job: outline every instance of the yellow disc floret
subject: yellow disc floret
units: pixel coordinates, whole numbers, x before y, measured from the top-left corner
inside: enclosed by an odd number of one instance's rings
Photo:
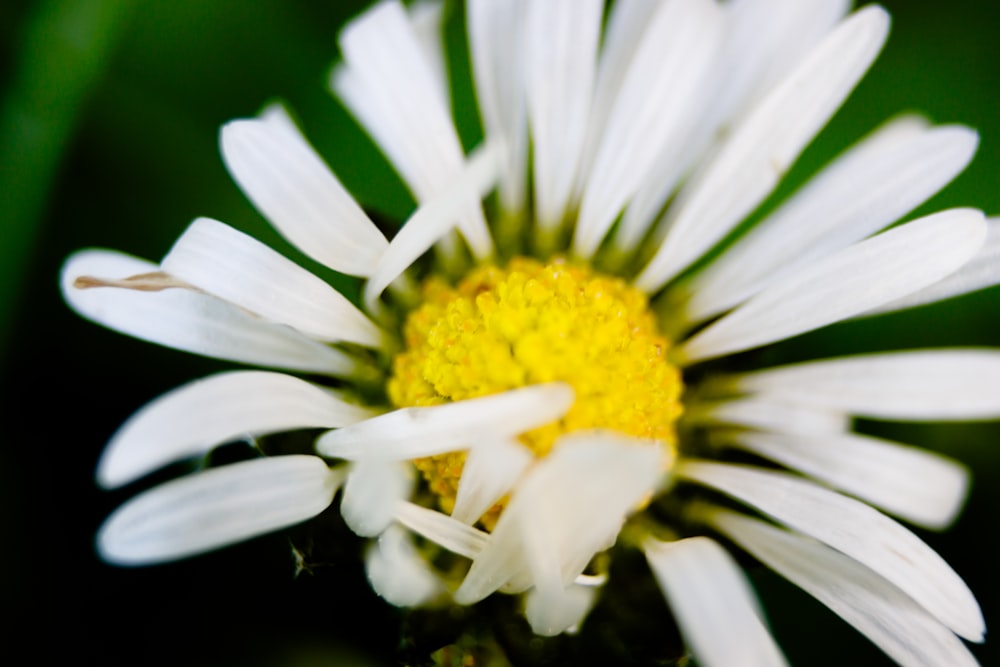
[[[423,303],[409,315],[404,328],[405,350],[395,357],[388,387],[389,398],[397,407],[434,405],[488,395],[528,385],[556,381],[568,383],[575,390],[575,404],[561,420],[522,435],[521,440],[540,458],[548,453],[559,435],[581,429],[606,429],[641,438],[658,440],[671,450],[677,442],[674,425],[681,412],[680,395],[682,387],[679,371],[665,360],[669,342],[659,334],[645,295],[622,280],[560,261],[545,264],[526,258],[515,258],[506,269],[486,265],[472,272],[455,288],[434,277],[423,285]],[[416,462],[446,512],[452,509],[465,455],[461,452],[422,459]]]

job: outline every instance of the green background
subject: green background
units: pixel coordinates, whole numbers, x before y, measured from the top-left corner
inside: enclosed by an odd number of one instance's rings
[[[365,2],[213,1],[9,0],[0,7],[0,329],[4,421],[11,426],[0,452],[2,604],[17,619],[6,627],[9,652],[25,643],[30,663],[59,659],[99,665],[353,664],[352,650],[378,663],[393,653],[395,613],[370,594],[356,562],[347,557],[325,576],[292,578],[285,537],[273,536],[186,562],[148,569],[114,569],[98,562],[91,541],[103,517],[135,490],[102,492],[91,475],[103,444],[126,416],[164,390],[229,365],[163,349],[109,332],[74,316],[61,301],[56,282],[64,256],[85,246],[110,247],[158,260],[192,218],[205,214],[241,228],[296,259],[301,259],[256,213],[228,178],[217,152],[218,127],[231,118],[253,115],[266,101],[285,99],[337,174],[369,209],[398,220],[413,206],[398,180],[325,88],[325,77],[335,56],[337,28]],[[920,110],[937,122],[962,122],[980,130],[982,147],[970,168],[919,212],[966,204],[1000,215],[1000,11],[994,2],[899,0],[884,3],[894,16],[893,33],[881,58],[840,113],[794,168],[789,179],[796,182],[887,117],[903,110]],[[889,427],[871,425],[872,431],[950,453],[973,467],[974,483],[967,510],[953,529],[942,535],[921,533],[977,592],[990,628],[1000,628],[1000,583],[997,578],[996,513],[1000,508],[1000,427],[996,423]],[[829,328],[783,345],[776,354],[789,358],[916,346],[1000,345],[1000,290],[995,289],[891,317]],[[824,608],[763,570],[753,575],[779,640],[797,665],[889,665],[885,657]],[[972,647],[983,665],[1000,664],[1000,643]],[[463,103],[462,118],[472,120],[475,112]]]

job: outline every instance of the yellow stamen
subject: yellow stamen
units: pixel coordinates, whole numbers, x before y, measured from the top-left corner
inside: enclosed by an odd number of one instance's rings
[[[423,304],[409,315],[404,330],[406,349],[395,357],[388,387],[389,398],[397,407],[434,405],[486,395],[537,383],[560,381],[570,384],[577,395],[574,405],[562,419],[524,434],[520,439],[539,457],[545,456],[561,434],[582,429],[607,429],[646,439],[656,439],[672,450],[676,445],[675,423],[681,412],[681,376],[666,360],[669,342],[659,334],[645,295],[621,280],[558,260],[546,265],[528,258],[515,258],[506,269],[486,265],[473,271],[455,288],[434,277],[423,285]],[[461,452],[422,459],[416,462],[446,512],[452,510],[465,455]],[[484,524],[491,527],[503,503],[482,518]]]

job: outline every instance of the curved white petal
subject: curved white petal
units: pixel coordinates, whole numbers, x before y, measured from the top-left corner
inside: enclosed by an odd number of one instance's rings
[[[603,6],[602,0],[550,0],[546,2],[532,2],[527,5],[525,48],[527,108],[532,137],[534,190],[536,219],[541,228],[549,229],[562,222],[568,206],[585,138],[586,125],[594,82]]]
[[[425,604],[443,592],[442,582],[427,562],[417,551],[407,533],[399,526],[389,526],[367,549],[365,560],[366,575],[374,591],[388,602],[399,607],[412,607]]]
[[[466,6],[466,14],[470,53],[478,102],[487,140],[497,136],[507,148],[505,164],[500,171],[499,190],[500,202],[508,213],[522,214],[526,195],[526,180],[528,143],[523,58],[525,0],[471,0]]]
[[[216,445],[239,438],[296,429],[346,426],[374,415],[372,410],[345,402],[327,390],[288,375],[259,371],[238,371],[215,375],[186,384],[150,402],[126,421],[113,436],[102,454],[97,471],[98,482],[105,488],[118,487],[171,462],[206,452]]]
[[[887,36],[889,17],[879,6],[867,6],[844,21],[809,54],[808,58],[762,101],[737,128],[709,165],[698,173],[680,195],[666,223],[669,227],[668,235],[654,257],[636,280],[636,285],[644,291],[654,292],[694,261],[730,231],[768,195],[808,143],[841,104],[872,63]]]
[[[465,449],[478,442],[514,436],[557,419],[571,407],[574,397],[572,389],[561,382],[526,387],[488,396],[435,406],[403,408],[357,424],[325,433],[316,443],[317,450],[324,456],[358,460],[405,460]]]
[[[893,301],[864,315],[873,315],[896,311],[937,302],[1000,284],[1000,218],[987,219],[987,233],[985,242],[975,256],[958,270],[940,281],[898,300]]]
[[[985,222],[981,213],[970,209],[954,209],[916,220],[861,242],[807,266],[787,272],[781,281],[771,284],[738,308],[698,333],[675,350],[678,361],[692,363],[751,348],[787,338],[848,318],[932,284],[956,270],[977,252],[985,237]]]
[[[272,106],[265,110],[259,119],[235,120],[223,126],[219,135],[223,159],[232,177],[255,206],[283,236],[308,256],[333,269],[350,275],[367,276],[387,246],[386,240],[324,162],[297,129],[282,107]]]
[[[713,525],[772,569],[814,597],[867,637],[902,667],[973,667],[979,664],[955,635],[895,586],[856,561],[818,542],[774,527],[757,520],[721,510],[711,516]]]
[[[900,588],[957,634],[975,641],[981,641],[985,630],[982,614],[972,593],[964,582],[942,558],[910,531],[869,506],[791,475],[747,466],[685,460],[676,467],[676,475],[706,485],[756,508],[789,527],[816,538],[865,565]]]
[[[403,501],[396,508],[396,521],[418,534],[452,552],[473,560],[489,543],[490,535],[463,523],[443,513]]]
[[[675,0],[659,4],[659,10],[652,16],[627,70],[606,125],[602,128],[601,143],[585,182],[573,243],[573,250],[578,256],[589,257],[594,253],[628,200],[639,188],[645,176],[665,151],[672,154],[665,159],[678,160],[692,123],[698,120],[710,88],[706,83],[723,37],[724,11],[712,0]]]
[[[61,284],[64,299],[80,315],[125,334],[184,351],[243,363],[336,375],[350,375],[360,371],[356,361],[344,353],[310,339],[289,327],[265,321],[240,308],[212,296],[188,289],[174,288],[157,291],[146,291],[117,287],[79,287],[79,281],[91,278],[114,281],[159,270],[154,264],[112,251],[90,249],[76,252],[68,258],[62,269]]]
[[[462,167],[463,151],[449,113],[447,98],[443,96],[438,78],[402,5],[394,0],[379,3],[351,22],[341,31],[339,40],[345,63],[344,68],[334,75],[333,85],[336,91],[381,147],[420,202],[439,196],[450,184]],[[457,223],[475,255],[481,259],[492,253],[492,242],[475,193],[468,193],[462,202]]]
[[[896,516],[927,527],[938,529],[946,527],[954,520],[964,501],[968,490],[969,473],[967,468],[954,460],[928,451],[866,436],[845,433],[835,434],[788,434],[745,431],[732,433],[729,439],[734,445],[783,464],[868,502]]]
[[[790,403],[840,411],[876,419],[919,421],[994,419],[1000,416],[1000,350],[967,348],[894,352],[836,358],[769,369],[732,377],[733,386],[743,391],[756,392]]]
[[[548,596],[556,595],[570,585],[596,553],[612,545],[627,515],[653,488],[666,469],[668,462],[662,446],[608,433],[579,433],[562,439],[548,456],[532,467],[515,489],[486,546],[476,558],[465,580],[455,594],[455,600],[461,604],[474,603],[509,583],[529,582]]]
[[[382,533],[392,522],[395,517],[397,506],[410,495],[414,482],[411,467],[393,461],[375,460],[362,460],[350,465],[341,501],[341,513],[348,526],[358,535],[364,537],[373,537]]]
[[[685,307],[687,319],[698,321],[717,314],[748,298],[772,280],[781,280],[780,273],[794,267],[803,266],[871,235],[908,213],[942,188],[967,166],[977,148],[978,136],[973,130],[957,126],[927,128],[920,118],[904,117],[886,125],[825,169],[776,212],[760,223],[729,249],[687,287],[692,297]]]
[[[330,470],[320,457],[297,455],[257,459],[228,465],[172,480],[132,498],[112,514],[100,529],[97,539],[98,549],[103,560],[120,565],[144,565],[174,560],[219,548],[304,521],[322,512],[330,503],[340,481],[339,473]]]
[[[207,218],[197,218],[188,228],[161,263],[163,270],[205,291],[273,321],[291,326],[316,339],[330,342],[345,341],[373,347],[381,346],[385,335],[345,297],[322,280],[253,238],[223,223]]]
[[[682,635],[698,662],[706,667],[726,667],[737,665],[749,667],[783,665],[787,664],[759,615],[754,593],[746,577],[726,551],[715,542],[704,536],[670,542],[649,541],[642,547],[645,555],[674,615]]]
[[[752,397],[709,403],[693,403],[685,412],[682,418],[688,423],[707,425],[717,425],[721,424],[745,426],[781,433],[796,434],[833,434],[846,432],[850,427],[850,418],[846,413],[820,407],[790,404],[775,397],[757,395]]]
[[[470,525],[474,523],[512,488],[518,479],[534,458],[531,451],[516,440],[497,439],[481,442],[469,450],[463,467],[451,517]]]
[[[371,312],[376,309],[376,302],[381,293],[419,257],[435,243],[452,230],[468,196],[482,197],[492,189],[496,182],[505,149],[501,143],[492,141],[479,146],[469,157],[461,172],[456,174],[434,197],[430,198],[413,213],[397,234],[372,270],[364,291],[364,302]]]

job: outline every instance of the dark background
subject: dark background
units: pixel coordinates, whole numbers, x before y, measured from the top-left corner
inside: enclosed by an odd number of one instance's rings
[[[33,663],[59,659],[87,665],[269,665],[380,664],[395,646],[394,612],[370,594],[355,561],[345,557],[333,572],[294,579],[285,536],[272,536],[204,557],[152,569],[114,569],[97,561],[92,537],[104,516],[134,491],[100,492],[91,475],[103,445],[122,419],[168,388],[228,365],[134,341],[76,318],[61,301],[56,283],[65,255],[84,246],[110,247],[158,260],[191,219],[202,214],[231,223],[296,259],[302,258],[267,227],[229,179],[217,153],[217,128],[228,119],[252,115],[267,101],[285,99],[343,182],[368,207],[398,220],[413,206],[400,183],[324,87],[339,27],[366,2],[183,0],[164,2],[7,0],[0,8],[0,360],[3,374],[2,414],[8,427],[0,453],[0,517],[3,528],[0,599],[7,616],[5,653],[29,651],[20,661]],[[796,182],[891,114],[920,109],[936,122],[961,122],[979,129],[983,143],[973,165],[920,212],[965,204],[1000,215],[1000,12],[994,2],[897,0],[884,3],[894,16],[893,32],[882,57],[826,131],[805,154],[789,177]],[[1000,599],[994,531],[1000,502],[1000,428],[995,424],[870,427],[881,434],[950,453],[974,468],[974,484],[967,510],[953,529],[941,535],[920,533],[964,576],[978,595],[990,628],[1000,628]],[[795,340],[778,351],[790,358],[916,346],[1000,345],[1000,291],[995,289],[883,319],[842,325]],[[754,578],[789,661],[801,665],[883,665],[889,660],[825,609],[773,575],[759,571]],[[1000,664],[1000,644],[972,648],[984,665]],[[464,140],[475,141],[474,111],[463,103]]]

